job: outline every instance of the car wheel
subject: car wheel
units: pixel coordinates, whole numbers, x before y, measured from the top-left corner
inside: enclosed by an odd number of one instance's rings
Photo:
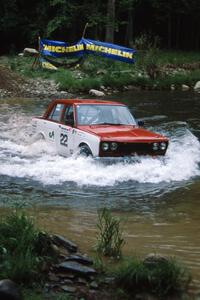
[[[87,145],[81,145],[79,149],[79,154],[84,157],[92,156],[92,153],[90,149]]]

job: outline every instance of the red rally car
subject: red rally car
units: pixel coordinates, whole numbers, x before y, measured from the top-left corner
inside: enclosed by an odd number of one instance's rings
[[[51,102],[43,116],[34,118],[32,124],[33,132],[36,136],[44,139],[55,147],[58,154],[69,156],[75,153],[79,153],[86,156],[101,157],[117,157],[141,155],[150,155],[152,156],[165,155],[168,145],[168,139],[162,135],[152,132],[140,127],[140,122],[137,122],[125,104],[118,102],[98,100],[88,100],[84,99],[78,100],[59,99]]]

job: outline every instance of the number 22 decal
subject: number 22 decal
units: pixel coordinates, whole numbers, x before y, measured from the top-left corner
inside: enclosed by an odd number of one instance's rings
[[[67,134],[65,134],[61,133],[60,136],[60,144],[67,147],[68,146],[67,141],[68,141],[68,137]]]

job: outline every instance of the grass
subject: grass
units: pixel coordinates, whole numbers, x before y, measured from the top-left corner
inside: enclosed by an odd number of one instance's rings
[[[98,225],[97,223],[98,232],[96,248],[97,252],[105,256],[109,256],[115,258],[120,258],[122,253],[122,248],[124,244],[125,243],[123,237],[122,239],[122,235],[120,227],[120,220],[116,217],[111,215],[111,213],[108,209],[104,208],[103,210],[98,213]]]
[[[120,226],[120,221],[117,217],[113,216],[109,210],[105,208],[99,212],[97,226],[99,231],[98,235],[96,248],[98,254],[95,259],[95,266],[100,273],[99,276],[111,277],[115,278],[115,284],[110,291],[116,298],[112,299],[130,299],[138,293],[146,292],[148,294],[152,294],[163,297],[172,293],[186,290],[190,279],[190,275],[187,269],[183,266],[174,258],[166,258],[157,260],[156,262],[141,260],[135,257],[116,262],[109,257],[120,258],[121,256],[124,243]],[[41,283],[45,283],[45,275],[42,270],[44,265],[49,262],[54,262],[58,259],[51,246],[51,239],[49,235],[38,230],[35,226],[32,218],[25,215],[24,211],[20,208],[14,210],[6,216],[0,218],[0,279],[8,278],[23,286],[22,290],[23,300],[40,300],[44,299],[59,300],[71,300],[72,298],[64,293],[46,293],[41,290]],[[109,272],[109,265],[111,270]]]
[[[39,231],[35,228],[34,224],[31,219],[26,216],[21,210],[16,210],[7,216],[1,219],[0,224],[0,279],[8,278],[18,283],[29,284],[29,283],[42,280],[44,276],[41,271],[41,267],[45,261],[52,260],[52,255],[50,247],[49,249],[48,239],[46,234]]]
[[[200,72],[199,68],[184,71],[179,65],[186,64],[200,63],[200,55],[198,52],[168,51],[151,48],[147,51],[138,51],[135,64],[129,64],[111,60],[96,56],[89,56],[85,59],[84,63],[77,68],[66,69],[60,68],[56,71],[45,70],[38,67],[32,68],[34,58],[13,56],[0,58],[0,63],[9,66],[9,68],[25,77],[34,78],[40,77],[46,79],[54,79],[59,85],[61,90],[66,90],[74,93],[87,92],[92,88],[99,89],[103,86],[121,90],[126,86],[131,85],[147,89],[156,89],[161,90],[170,88],[171,84],[175,84],[176,88],[181,88],[181,84],[186,84],[192,87],[200,78]],[[171,64],[176,67],[169,72],[165,66]]]
[[[41,292],[42,291],[35,291],[28,289],[24,289],[22,292],[23,296],[23,300],[42,300],[46,299],[53,300],[73,300],[73,298],[69,295],[62,293],[52,293],[47,295],[49,296],[45,297]]]
[[[114,274],[116,281],[117,286],[128,292],[130,294],[134,294],[144,292],[150,293],[159,296],[163,296],[170,295],[174,293],[186,290],[190,281],[190,275],[187,269],[183,266],[174,258],[170,258],[158,261],[158,262],[152,265],[145,264],[144,261],[137,258],[132,258],[124,261],[120,267],[118,267]]]

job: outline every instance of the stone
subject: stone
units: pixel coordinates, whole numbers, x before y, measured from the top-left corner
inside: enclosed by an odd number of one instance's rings
[[[145,259],[143,260],[143,264],[151,268],[162,263],[166,263],[168,260],[167,258],[161,255],[157,254],[150,253],[152,254],[147,255]]]
[[[100,70],[97,70],[96,74],[99,75],[104,75],[108,72],[107,71],[103,69],[98,69]]]
[[[78,284],[87,285],[88,281],[86,279],[79,277],[76,279],[76,281]]]
[[[69,273],[62,272],[59,272],[58,274],[57,272],[57,276],[62,279],[67,279],[71,280],[72,278],[72,281],[75,277],[75,275],[71,273],[67,272]]]
[[[77,252],[78,247],[77,246],[77,245],[70,241],[59,235],[54,235],[53,238],[54,243],[59,246],[61,246],[65,248],[70,252]]]
[[[62,290],[69,293],[73,293],[76,292],[76,288],[71,286],[63,285],[61,287]]]
[[[73,283],[73,281],[69,279],[65,279],[62,281],[66,284],[72,285]]]
[[[48,276],[49,280],[55,282],[59,282],[59,277],[54,274],[55,273],[50,273]]]
[[[195,92],[196,91],[200,91],[200,81],[196,82],[195,86],[194,87]]]
[[[17,285],[12,281],[8,279],[2,279],[4,280],[0,280],[0,299],[5,300],[20,300],[22,299]]]
[[[96,273],[96,272],[93,268],[85,266],[77,262],[69,261],[65,262],[63,262],[58,265],[57,267],[59,271],[73,272],[74,273],[79,275],[86,276],[95,275]]]
[[[92,88],[89,92],[90,95],[100,97],[104,97],[105,95],[106,94],[102,91],[97,90],[93,89]]]
[[[24,56],[38,56],[39,53],[36,49],[32,48],[25,48],[23,51]]]
[[[66,261],[75,261],[85,265],[91,265],[93,264],[93,260],[91,258],[81,255],[70,255],[66,257],[65,260]]]
[[[188,91],[190,88],[188,85],[182,84],[182,91]]]
[[[90,288],[94,289],[98,289],[98,285],[97,282],[93,281],[90,283]]]
[[[173,92],[175,89],[175,85],[173,84],[171,84],[170,88]]]
[[[112,284],[114,282],[115,278],[116,277],[105,277],[103,281],[105,284]]]

